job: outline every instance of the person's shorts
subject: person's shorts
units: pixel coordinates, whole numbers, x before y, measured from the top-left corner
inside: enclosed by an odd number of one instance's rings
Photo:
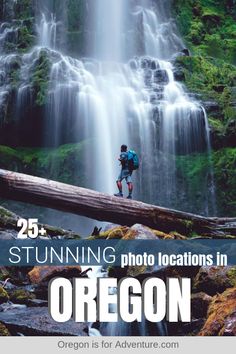
[[[121,170],[121,171],[118,177],[117,181],[121,181],[120,182],[124,179],[126,180],[126,183],[132,183],[132,177],[131,179],[132,174],[133,173],[128,170]]]

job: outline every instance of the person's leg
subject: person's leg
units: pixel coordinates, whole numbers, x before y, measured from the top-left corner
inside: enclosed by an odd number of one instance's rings
[[[133,185],[131,177],[131,173],[126,179],[126,180],[128,187],[128,191],[129,193],[127,198],[130,199],[132,199]]]
[[[113,195],[120,197],[123,197],[122,188],[122,178],[121,174],[120,174],[116,182],[119,192],[119,193]]]
[[[117,180],[117,186],[120,193],[122,193],[122,182],[119,180]]]
[[[132,199],[133,185],[133,184],[134,183],[130,182],[126,184],[128,184],[128,190],[129,192],[128,199]]]

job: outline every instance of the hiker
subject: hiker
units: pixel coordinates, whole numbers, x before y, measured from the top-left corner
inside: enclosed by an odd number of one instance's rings
[[[137,154],[132,150],[127,151],[127,146],[122,144],[121,148],[121,152],[119,160],[121,164],[121,171],[119,175],[116,183],[119,191],[115,196],[119,197],[123,197],[122,187],[122,183],[123,179],[125,179],[128,186],[128,189],[129,193],[127,197],[127,199],[132,199],[133,186],[132,179],[131,177],[134,170],[138,169],[139,165],[139,162]]]

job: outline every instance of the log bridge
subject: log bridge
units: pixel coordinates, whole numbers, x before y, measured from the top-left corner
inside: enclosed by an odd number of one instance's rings
[[[199,235],[219,238],[228,235],[236,236],[236,218],[229,218],[207,217],[170,209],[148,204],[134,200],[128,200],[92,190],[47,179],[24,174],[0,169],[0,197],[6,199],[24,202],[58,210],[83,216],[96,220],[110,222],[122,225],[132,226],[134,224],[139,223],[164,232],[176,231],[186,235],[191,235],[193,232]]]

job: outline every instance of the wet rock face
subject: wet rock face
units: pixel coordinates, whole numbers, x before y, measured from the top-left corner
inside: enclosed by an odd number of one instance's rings
[[[159,84],[161,83],[162,84],[168,84],[169,80],[168,75],[166,71],[166,70],[159,69],[154,72],[154,81]]]
[[[63,277],[69,278],[78,277],[81,273],[81,267],[79,266],[46,266],[38,267],[40,266],[35,266],[28,274],[31,283],[36,284],[46,283],[50,281],[52,278],[60,276]]]
[[[50,315],[47,307],[39,307],[35,308],[27,308],[19,310],[13,310],[9,312],[0,312],[0,322],[10,331],[13,336],[20,333],[26,336],[30,336],[34,335],[39,336],[88,336],[88,327],[86,323],[77,323],[73,321],[75,320],[70,320],[64,323],[58,323],[53,320]]]
[[[178,68],[177,67],[174,71],[174,79],[177,81],[185,81],[185,74],[183,70],[184,69]]]
[[[228,288],[233,287],[236,283],[236,267],[201,267],[193,282],[193,288],[195,292],[199,292],[203,291],[209,295],[213,295],[217,293],[221,293]]]
[[[218,335],[223,336],[236,336],[236,288],[227,289],[224,293],[214,296],[214,297],[208,311],[208,317],[206,322],[199,334],[201,336],[214,336]]]
[[[14,230],[6,230],[0,229],[0,240],[11,240],[16,238],[17,236],[17,232],[14,232]]]

